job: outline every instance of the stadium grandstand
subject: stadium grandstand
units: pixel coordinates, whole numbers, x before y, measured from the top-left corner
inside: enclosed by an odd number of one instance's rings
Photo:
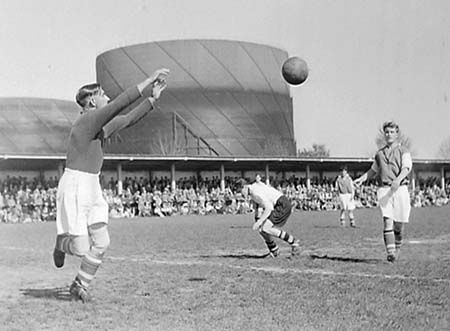
[[[368,169],[373,161],[370,157],[337,157],[313,158],[297,157],[293,120],[293,105],[289,87],[281,77],[280,68],[289,53],[270,46],[244,42],[223,40],[177,40],[141,44],[113,49],[100,54],[96,59],[97,79],[112,99],[128,87],[134,85],[159,67],[171,68],[170,86],[159,103],[159,107],[131,129],[125,129],[106,143],[105,160],[102,173],[103,185],[121,196],[125,190],[153,190],[158,184],[158,190],[169,189],[173,191],[182,186],[200,187],[202,182],[224,191],[232,186],[233,179],[243,177],[251,179],[257,174],[272,185],[301,187],[308,191],[313,187],[331,187],[341,165],[346,164],[351,176],[355,177]],[[64,169],[65,144],[71,125],[80,112],[74,101],[33,98],[0,98],[0,182],[3,195],[16,194],[18,189],[25,186],[54,188]],[[417,182],[420,187],[437,186],[443,190],[449,190],[446,179],[450,166],[450,160],[414,159],[414,170],[411,176],[411,184],[413,193]]]

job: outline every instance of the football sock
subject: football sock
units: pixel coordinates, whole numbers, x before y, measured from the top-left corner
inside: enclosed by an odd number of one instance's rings
[[[80,268],[78,272],[77,277],[81,284],[86,288],[89,286],[102,262],[103,254],[94,254],[91,249],[87,254],[82,257],[81,264]]]
[[[104,254],[110,242],[109,234],[106,225],[101,225],[99,223],[97,227],[91,226],[89,230],[90,237],[92,241],[92,244],[89,251],[82,257],[81,264],[77,277],[80,282],[83,286],[87,288],[92,280],[93,280],[96,273],[102,262]]]
[[[401,224],[395,223],[394,226],[395,245],[396,250],[398,250],[401,248],[403,239],[403,224]]]
[[[345,213],[342,209],[340,215],[340,224],[343,225],[345,224]]]
[[[386,249],[388,255],[393,254],[395,251],[395,244],[394,233],[393,229],[387,229],[389,230],[384,230],[384,241]]]
[[[72,253],[70,249],[71,243],[71,237],[67,234],[57,235],[56,248],[59,250],[67,254],[72,255]]]
[[[293,236],[282,230],[281,229],[279,236],[279,238],[285,241],[290,244],[293,244],[295,240],[295,238]]]
[[[274,241],[266,241],[266,244],[268,248],[271,253],[276,253],[278,250],[279,249],[277,245]]]

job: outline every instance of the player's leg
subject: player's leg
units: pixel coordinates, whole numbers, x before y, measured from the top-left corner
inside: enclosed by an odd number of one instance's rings
[[[356,208],[354,199],[352,195],[349,195],[348,209],[349,221],[351,227],[356,227],[354,212],[355,208]]]
[[[403,241],[404,227],[404,223],[402,222],[394,222],[394,228],[395,246],[396,251],[398,255],[398,253],[402,245]]]
[[[92,199],[93,203],[80,197],[81,205],[79,209],[83,211],[82,214],[86,215],[87,229],[90,241],[90,248],[82,257],[80,267],[76,277],[71,287],[71,292],[74,298],[85,302],[90,299],[87,290],[102,263],[104,254],[110,243],[110,239],[107,225],[108,221],[108,205],[102,196],[101,189],[98,183],[98,179],[96,179],[86,185],[88,189],[86,193],[87,197]]]
[[[278,256],[279,252],[279,248],[275,241],[274,241],[272,236],[270,234],[263,232],[265,231],[260,230],[260,234],[264,240],[269,251],[270,256],[274,257]]]
[[[64,264],[65,254],[74,255],[78,255],[77,252],[84,249],[83,247],[72,247],[74,237],[70,235],[70,233],[80,235],[85,233],[87,237],[87,232],[86,230],[87,224],[78,217],[77,192],[77,185],[78,179],[74,174],[69,171],[65,171],[58,185],[56,206],[57,205],[56,221],[57,235],[53,256],[54,263],[57,268],[61,268]]]
[[[395,246],[394,227],[394,223],[392,219],[384,216],[383,220],[384,224],[384,228],[383,233],[385,246],[387,254],[387,260],[390,262],[394,262],[395,258]]]
[[[291,214],[292,210],[292,206],[290,201],[283,194],[277,201],[272,212],[269,216],[268,220],[264,223],[263,228],[266,227],[267,231],[272,231],[271,235],[274,235],[290,244],[292,249],[292,255],[296,254],[298,249],[300,245],[298,240],[296,240],[294,236],[281,229],[287,222]]]
[[[268,234],[274,237],[277,237],[283,240],[289,244],[290,244],[293,249],[296,249],[299,245],[299,241],[295,239],[295,237],[287,232],[276,226],[269,220],[266,220],[263,225],[260,231],[264,233]]]
[[[89,239],[87,235],[76,236],[67,234],[57,235],[55,247],[53,255],[54,263],[57,268],[61,268],[64,264],[65,254],[81,257],[84,256],[89,249]]]
[[[53,257],[54,265],[58,268],[60,268],[64,266],[66,250],[67,251],[69,250],[70,242],[70,237],[68,233],[65,234],[63,234],[57,235],[55,247],[53,253]]]
[[[103,260],[104,253],[109,245],[110,241],[107,225],[104,223],[97,223],[89,226],[89,236],[91,243],[90,247],[81,259],[81,264],[77,275],[70,288],[70,291],[74,299],[86,302],[90,300],[87,290],[90,284],[94,278]]]
[[[380,187],[377,192],[377,194],[379,205],[383,218],[384,227],[383,228],[383,234],[385,246],[387,254],[387,260],[390,262],[394,262],[395,258],[395,241],[393,225],[395,216],[394,211],[393,198],[393,194],[389,187]]]
[[[87,235],[79,235],[81,236],[74,235],[64,234],[62,235],[58,235],[55,247],[57,250],[67,254],[80,257],[84,256],[90,247],[89,238]]]
[[[351,228],[352,227],[356,227],[355,219],[353,209],[350,209],[348,212],[349,220]]]
[[[341,194],[339,194],[340,211],[340,215],[339,219],[340,223],[341,226],[345,226],[345,218],[346,206],[345,195]]]
[[[98,270],[103,260],[104,254],[110,243],[110,239],[108,229],[106,223],[97,223],[89,226],[89,236],[91,240],[91,244],[90,248],[82,258],[81,265],[76,278],[77,278],[81,285],[87,288],[90,284]]]
[[[345,226],[345,209],[341,207],[340,212],[340,219],[339,217],[340,224],[341,226]]]
[[[410,214],[411,208],[410,196],[406,186],[400,186],[395,196],[395,203],[394,207],[395,215],[394,228],[394,232],[396,251],[396,257],[398,257],[403,241],[405,226],[406,223],[408,223]]]

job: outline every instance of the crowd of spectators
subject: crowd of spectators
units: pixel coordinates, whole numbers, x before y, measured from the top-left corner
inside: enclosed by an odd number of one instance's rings
[[[101,182],[105,198],[109,206],[110,216],[114,218],[181,215],[194,214],[202,215],[211,214],[240,214],[253,212],[252,205],[234,188],[238,177],[225,177],[225,190],[221,191],[219,177],[206,178],[188,177],[182,178],[177,181],[175,190],[171,189],[170,179],[166,177],[148,179],[141,177],[126,177],[123,182],[122,193],[118,194],[118,182],[112,178],[106,180],[101,176]],[[54,221],[56,217],[56,195],[58,179],[53,177],[47,179],[41,178],[12,177],[8,176],[0,182],[0,222],[15,223],[41,222]],[[306,179],[293,176],[286,179],[271,179],[271,184],[282,192],[292,201],[296,211],[331,211],[340,209],[338,197],[334,185],[335,178],[311,178],[310,189],[307,189]],[[450,184],[445,190],[441,189],[437,178],[418,179],[415,191],[410,193],[412,207],[440,206],[449,204]],[[377,206],[376,192],[378,188],[372,181],[355,190],[355,200],[357,208],[371,208]]]
[[[0,182],[0,222],[13,223],[19,223],[42,222],[51,221],[56,219],[56,205],[57,177],[52,177],[48,179],[42,178],[34,178],[30,180],[25,177],[12,177],[8,176]]]

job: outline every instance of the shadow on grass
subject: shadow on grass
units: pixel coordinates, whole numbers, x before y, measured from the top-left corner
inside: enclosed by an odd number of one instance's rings
[[[316,259],[327,260],[343,262],[361,263],[372,264],[376,264],[380,263],[380,260],[376,259],[371,259],[357,258],[347,257],[333,256],[323,255],[311,254],[310,257],[312,259]]]
[[[64,301],[71,301],[71,296],[69,291],[67,287],[59,287],[58,288],[54,288],[32,289],[20,289],[23,295],[38,298],[46,298],[59,300]]]
[[[268,257],[269,257],[269,253],[262,254],[250,254],[245,253],[241,254],[228,254],[208,255],[202,255],[199,257],[204,258],[226,258],[245,259],[264,259]]]

